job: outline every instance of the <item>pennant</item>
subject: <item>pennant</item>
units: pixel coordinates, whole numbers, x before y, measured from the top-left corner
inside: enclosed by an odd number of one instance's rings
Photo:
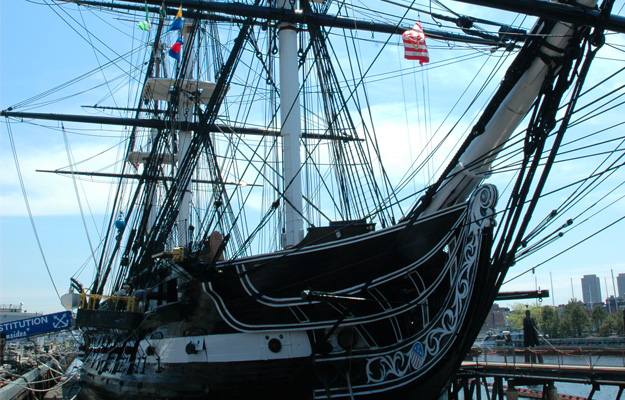
[[[168,30],[168,31],[177,30],[181,30],[182,28],[182,7],[181,5],[176,15],[176,17],[170,26]]]
[[[182,39],[181,37],[173,44],[168,53],[169,55],[170,56],[178,61],[180,61],[181,49],[181,45],[183,44]]]
[[[144,30],[149,32],[151,28],[149,20],[149,14],[147,2],[145,3],[146,17],[145,21],[141,21],[137,23],[140,29]]]
[[[150,31],[151,29],[151,27],[149,21],[141,21],[137,23],[138,27],[142,30],[146,31]]]
[[[425,41],[425,35],[422,29],[419,21],[417,21],[412,29],[405,31],[402,35],[405,50],[404,57],[411,60],[419,60],[421,66],[422,64],[429,62],[429,56]]]

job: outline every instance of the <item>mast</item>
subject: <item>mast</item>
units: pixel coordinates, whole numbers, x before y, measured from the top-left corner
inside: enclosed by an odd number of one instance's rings
[[[566,47],[575,27],[567,23],[557,22],[547,34],[546,43],[541,46],[540,52],[545,55],[544,60],[539,53],[498,107],[484,128],[483,132],[475,138],[461,155],[452,171],[447,176],[437,192],[433,196],[430,203],[423,211],[423,215],[427,215],[465,200],[482,181],[490,175],[490,167],[501,150],[521,121],[528,113],[535,101],[549,72],[558,69],[559,65],[553,60],[558,58]],[[583,4],[590,7],[596,4],[596,0],[582,0]],[[543,23],[540,19],[537,24]]]
[[[616,289],[616,287],[614,277],[613,269],[611,269],[611,273],[613,289],[614,296],[615,302],[615,312],[618,312],[618,303],[617,299],[618,295]]]
[[[189,181],[183,193],[179,208],[178,217],[178,246],[186,246],[191,239],[188,237],[190,224],[190,206],[192,195],[190,188],[192,182]],[[183,45],[181,51],[189,51],[188,62],[187,67],[183,69],[184,75],[181,80],[184,82],[183,87],[187,87],[188,83],[193,79],[194,53],[190,50],[194,48],[190,41],[194,39],[190,34],[192,27],[192,23],[186,19],[181,33],[183,40]],[[185,122],[192,122],[194,113],[193,104],[189,101],[189,97],[180,90],[178,100],[178,121]],[[178,160],[183,160],[189,150],[192,138],[192,132],[188,130],[180,130],[178,134]],[[184,59],[181,54],[181,60]]]
[[[297,33],[296,26],[289,22],[282,22],[279,26],[280,97],[281,125],[281,130],[283,149],[283,169],[285,224],[285,231],[282,239],[284,248],[294,246],[303,239],[303,221],[302,217],[303,209],[301,175],[301,162],[300,147],[301,123],[299,93],[298,61],[297,46]],[[295,2],[280,0],[279,7],[289,10],[294,10]]]
[[[156,211],[157,201],[157,194],[155,190],[150,190],[151,194],[147,196],[144,206],[144,213],[148,213],[147,220],[147,227],[146,231],[149,232],[151,231],[156,222],[157,210]],[[160,63],[163,61],[160,57],[162,53],[162,45],[159,45],[159,48],[155,49],[155,54],[159,57],[157,62],[155,64],[156,72],[154,76],[159,77],[161,73]],[[159,132],[157,128],[150,128],[150,142],[153,143],[157,138]],[[159,100],[154,100],[155,105],[155,109],[159,109]],[[148,182],[148,185],[154,185],[154,182]],[[165,71],[165,68],[163,64],[163,71]]]

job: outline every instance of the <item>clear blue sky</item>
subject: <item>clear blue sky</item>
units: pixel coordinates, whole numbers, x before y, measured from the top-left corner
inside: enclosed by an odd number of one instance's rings
[[[1,22],[0,105],[3,109],[79,75],[105,61],[101,55],[96,56],[84,40],[80,38],[47,7],[22,0],[0,1]],[[39,130],[34,126],[12,131],[27,192],[45,257],[53,279],[62,295],[69,287],[69,280],[87,261],[88,265],[77,277],[86,284],[91,283],[92,263],[89,259],[90,251],[71,180],[53,175],[33,172],[37,169],[54,169],[68,165],[62,131]],[[30,312],[52,312],[62,310],[35,238],[26,210],[9,141],[8,126],[3,122],[0,139],[0,165],[3,172],[0,178],[0,304],[22,304]],[[611,270],[616,275],[625,271],[625,254],[622,250],[625,224],[621,223],[572,251],[537,269],[535,275],[529,273],[503,290],[520,290],[533,289],[535,285],[550,289],[550,272],[553,277],[556,304],[565,303],[572,295],[571,281],[576,297],[581,298],[580,278],[585,274],[593,273],[600,277],[604,299],[606,295],[604,284],[607,278],[608,294],[612,294]],[[594,231],[625,214],[625,205],[621,203],[599,217],[596,223],[569,235],[568,241],[522,262],[509,272],[510,277],[535,265]],[[82,137],[70,132],[74,159],[84,158],[89,152],[105,150],[121,140],[116,132],[106,131],[99,137]],[[106,195],[98,196],[103,184],[85,184],[84,190],[89,192],[91,203],[82,206],[93,210],[87,221],[94,246],[97,245],[97,227],[101,226]],[[127,52],[133,39],[129,35],[141,35],[136,30],[132,32],[118,32],[112,37],[101,35],[100,39],[112,47],[110,54]],[[46,107],[47,112],[76,112],[76,104],[68,101]],[[83,16],[97,34],[100,22],[86,11]],[[447,96],[433,87],[432,97]],[[99,99],[93,98],[77,104],[95,104]],[[431,57],[442,54],[443,49],[431,52]],[[548,203],[539,212],[546,212],[551,209]],[[438,84],[433,71],[431,85]],[[622,51],[617,63],[624,64]],[[565,173],[554,179],[567,179]],[[623,5],[618,1],[617,11]]]

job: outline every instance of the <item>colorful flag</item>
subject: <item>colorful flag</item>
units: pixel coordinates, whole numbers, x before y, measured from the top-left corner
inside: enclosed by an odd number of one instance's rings
[[[145,31],[150,31],[151,26],[150,25],[149,18],[149,14],[147,2],[145,3],[146,17],[145,21],[142,21],[138,22],[138,24],[139,28]]]
[[[419,60],[421,64],[429,62],[429,56],[425,42],[425,35],[422,29],[419,21],[417,21],[412,29],[404,32],[402,36],[403,39],[405,52],[404,57],[411,60]]]
[[[168,53],[169,55],[170,56],[178,61],[180,61],[181,49],[181,45],[183,44],[182,39],[181,37],[173,44]]]
[[[141,21],[137,23],[137,24],[141,30],[148,31],[150,31],[151,27],[149,21],[145,20],[147,21]]]
[[[176,17],[170,26],[169,30],[167,31],[177,30],[181,30],[182,28],[182,7],[181,5],[176,15]]]

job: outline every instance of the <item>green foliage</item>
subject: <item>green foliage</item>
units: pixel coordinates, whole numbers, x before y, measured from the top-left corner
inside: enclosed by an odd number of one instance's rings
[[[608,313],[602,306],[597,304],[593,308],[591,312],[591,318],[594,332],[599,332],[599,330],[605,319],[608,315]]]
[[[511,310],[507,315],[507,322],[511,330],[517,330],[522,329],[522,323],[525,307],[525,305],[520,303],[516,303],[512,305]]]
[[[540,326],[541,316],[541,307],[536,305],[530,305],[522,303],[516,303],[512,305],[511,310],[507,316],[507,321],[510,326],[511,330],[523,330],[523,320],[525,317],[525,311],[529,309],[532,317],[535,319],[537,326]]]
[[[552,338],[563,337],[584,337],[591,329],[601,336],[620,335],[625,334],[623,315],[622,311],[609,313],[599,305],[594,306],[589,317],[582,303],[573,298],[564,308],[561,314],[557,308],[548,305],[542,306],[515,303],[506,317],[511,330],[522,330],[526,310],[530,310],[531,316],[535,319],[539,333],[546,335]]]
[[[604,319],[599,329],[599,336],[609,336],[615,334],[622,335],[625,331],[624,327],[624,323],[623,316],[621,312],[615,312],[607,315]]]
[[[552,338],[558,337],[559,331],[560,319],[558,310],[554,307],[546,305],[546,306],[541,307],[541,321],[539,325],[539,330],[542,334],[547,335]]]
[[[557,308],[547,305],[541,306],[518,303],[513,304],[507,316],[507,321],[511,330],[522,330],[526,310],[530,310],[531,316],[535,319],[539,333],[546,335],[552,338],[563,337],[584,337],[591,329],[601,336],[607,336],[617,334],[621,335],[625,333],[622,311],[609,314],[600,304],[593,307],[590,317],[580,300],[572,299],[564,308],[561,314]]]
[[[573,298],[564,308],[560,322],[560,335],[564,337],[582,337],[590,325],[590,320],[581,302]]]

